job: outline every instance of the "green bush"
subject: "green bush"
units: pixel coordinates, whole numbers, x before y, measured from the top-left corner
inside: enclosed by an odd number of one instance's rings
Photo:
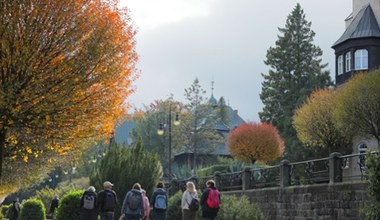
[[[218,219],[221,220],[233,220],[244,219],[259,220],[264,219],[264,217],[261,211],[257,205],[255,204],[251,204],[247,196],[238,197],[234,195],[223,195],[221,196],[222,200],[221,207],[218,214]]]
[[[21,211],[20,220],[45,220],[46,218],[45,212],[45,208],[41,200],[35,199],[30,199],[23,203]]]
[[[361,211],[361,215],[367,220],[380,219],[380,164],[380,155],[378,154],[372,154],[368,153],[366,156],[367,159],[366,162],[368,177],[368,192],[370,196],[372,201],[370,204],[366,204],[366,205]]]
[[[5,217],[9,219],[11,218],[12,212],[13,204],[9,204],[7,210],[6,208],[6,212]]]
[[[80,215],[80,201],[84,191],[82,190],[72,190],[65,194],[61,200],[57,210],[56,217],[57,220],[75,220],[79,219]]]
[[[215,175],[213,174],[217,171],[218,171],[222,173],[226,173],[231,172],[230,167],[229,165],[220,164],[216,164],[218,165],[215,165],[208,167],[197,170],[196,175],[199,177],[203,177]]]
[[[167,218],[168,219],[182,219],[181,201],[182,197],[182,191],[178,191],[177,193],[170,197],[169,202],[168,200]]]
[[[8,213],[9,207],[12,205],[2,205],[1,208],[1,214],[3,217],[7,216],[7,211]]]

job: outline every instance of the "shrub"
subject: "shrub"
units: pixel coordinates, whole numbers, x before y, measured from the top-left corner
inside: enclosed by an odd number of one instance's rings
[[[261,211],[257,205],[255,204],[251,204],[247,196],[238,197],[234,195],[222,195],[221,198],[222,198],[221,207],[218,214],[218,219],[220,220],[243,219],[248,219],[259,220],[264,219],[264,217]]]
[[[216,165],[215,165],[201,169],[197,170],[197,176],[200,177],[212,176],[217,171],[224,173],[231,172],[230,167],[231,166],[227,165],[218,164]]]
[[[370,196],[372,201],[371,204],[367,204],[361,211],[361,214],[364,218],[369,220],[376,219],[380,216],[380,155],[378,154],[372,154],[368,153],[367,156],[368,160],[366,160],[367,171],[368,175],[368,192]]]
[[[177,193],[170,197],[169,202],[168,200],[167,218],[168,219],[182,219],[181,201],[182,197],[182,191],[178,191]]]
[[[56,215],[56,219],[59,220],[75,220],[79,219],[80,215],[80,202],[83,192],[83,190],[72,190],[65,194],[61,200],[60,201]]]
[[[45,208],[41,200],[37,199],[30,199],[23,203],[23,205],[21,211],[20,220],[44,220],[46,219],[45,212]]]
[[[6,208],[6,212],[5,217],[9,219],[13,216],[11,216],[12,214],[12,212],[13,204],[9,204],[7,210]]]
[[[1,213],[2,217],[5,217],[6,216],[10,206],[12,205],[2,205],[1,208]]]

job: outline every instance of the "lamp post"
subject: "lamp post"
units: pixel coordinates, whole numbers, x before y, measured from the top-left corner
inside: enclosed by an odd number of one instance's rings
[[[169,108],[169,111],[167,123],[160,123],[157,132],[160,136],[164,135],[164,129],[167,125],[168,129],[168,152],[169,156],[168,167],[168,175],[170,180],[172,175],[171,170],[171,154],[172,136],[172,109],[170,104]],[[175,117],[173,124],[176,126],[177,126],[180,124],[179,115],[177,111]]]

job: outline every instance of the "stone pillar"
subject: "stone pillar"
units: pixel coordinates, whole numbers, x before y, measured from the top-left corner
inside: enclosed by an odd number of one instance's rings
[[[242,174],[242,190],[244,191],[249,189],[250,187],[250,182],[251,172],[251,168],[249,167],[245,167]]]
[[[289,161],[287,160],[282,160],[280,166],[280,187],[283,188],[291,185],[291,166]]]
[[[333,152],[335,153],[331,153],[329,159],[329,182],[330,184],[338,182],[342,182],[343,178],[343,171],[341,159],[341,154],[337,152]]]

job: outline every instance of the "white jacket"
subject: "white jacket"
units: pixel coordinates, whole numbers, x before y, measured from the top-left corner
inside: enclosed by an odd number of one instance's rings
[[[189,209],[189,205],[191,202],[193,198],[199,199],[198,198],[197,192],[194,192],[190,193],[190,192],[186,190],[183,194],[181,204],[182,209]]]

